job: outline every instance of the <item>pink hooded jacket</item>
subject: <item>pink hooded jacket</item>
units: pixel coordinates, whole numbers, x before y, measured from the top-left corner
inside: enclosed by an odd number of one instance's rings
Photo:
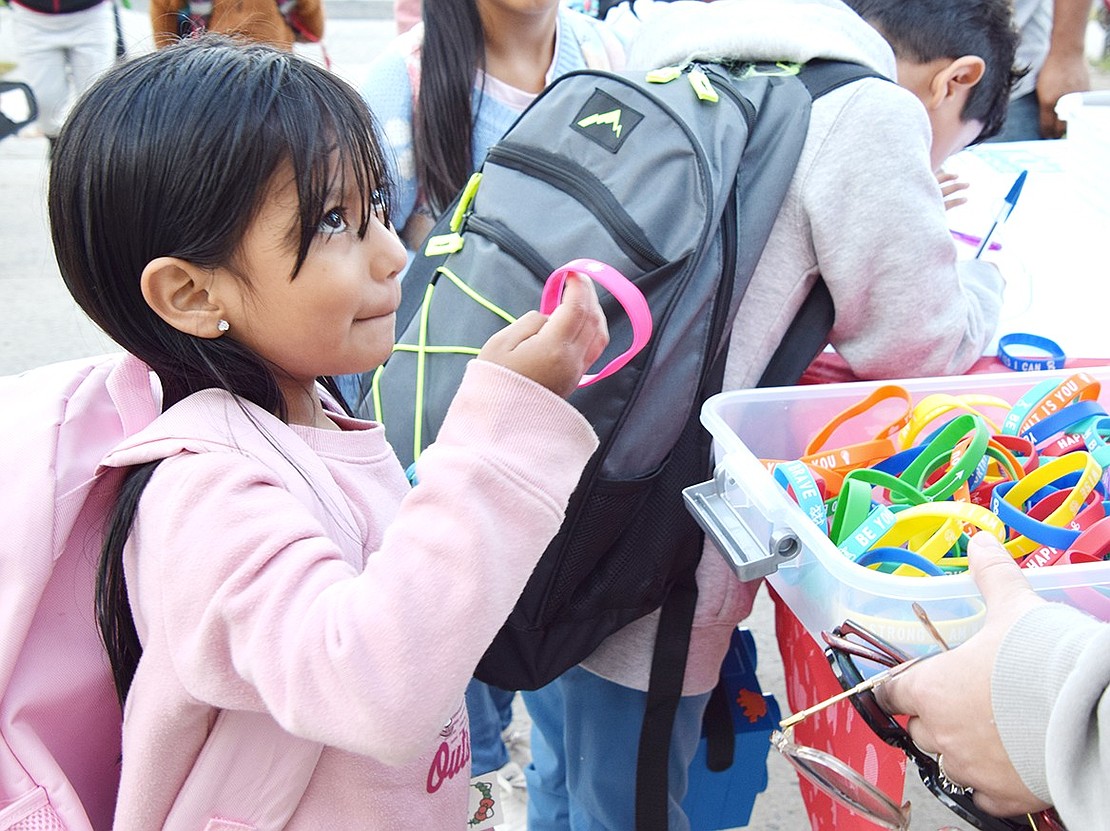
[[[380,425],[337,417],[342,432],[291,426],[222,392],[207,390],[180,402],[110,455],[105,464],[122,467],[163,458],[143,494],[124,562],[130,601],[144,650],[125,708],[122,775],[114,828],[119,830],[160,828],[177,810],[203,811],[204,800],[242,780],[261,810],[250,816],[209,816],[208,831],[274,828],[272,816],[290,816],[287,829],[465,828],[469,754],[463,691],[478,660],[511,609],[539,556],[562,522],[565,505],[597,443],[589,424],[566,402],[533,382],[494,364],[473,361],[436,441],[420,459],[418,487],[410,488]],[[222,712],[251,713],[261,724],[281,726],[291,740],[257,748],[220,745]],[[309,761],[307,785],[269,776],[289,747]],[[225,753],[225,764],[213,764],[211,755]]]

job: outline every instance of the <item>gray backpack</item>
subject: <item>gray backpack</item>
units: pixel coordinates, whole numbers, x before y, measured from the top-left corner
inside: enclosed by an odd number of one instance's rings
[[[482,167],[437,224],[404,278],[396,351],[381,369],[361,377],[357,413],[384,422],[391,443],[406,466],[434,439],[468,362],[493,332],[537,305],[546,278],[556,267],[581,256],[607,262],[633,281],[646,297],[654,319],[652,339],[627,367],[570,397],[594,426],[601,442],[570,501],[564,525],[542,557],[514,610],[476,669],[478,679],[505,689],[537,689],[590,655],[604,637],[662,606],[648,706],[640,747],[638,826],[666,821],[666,749],[681,687],[696,594],[694,572],[702,551],[702,533],[684,506],[681,489],[709,478],[711,439],[698,421],[702,401],[720,390],[731,325],[796,168],[814,97],[871,73],[859,65],[819,61],[807,65],[753,64],[731,67],[700,63],[645,72],[578,71],[561,77],[545,90],[489,152]],[[832,320],[831,298],[820,281],[763,377],[763,385],[793,383],[825,343]],[[625,351],[632,339],[628,319],[613,299],[600,289],[612,339],[598,366]]]

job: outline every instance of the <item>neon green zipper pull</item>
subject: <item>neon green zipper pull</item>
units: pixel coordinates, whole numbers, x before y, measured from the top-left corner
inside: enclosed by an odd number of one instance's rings
[[[689,81],[697,96],[700,100],[716,103],[720,99],[707,76],[701,69],[694,68],[689,71]]]
[[[428,239],[425,248],[425,256],[435,256],[448,254],[457,252],[463,247],[464,239],[460,234],[452,232],[452,233],[433,236]]]
[[[671,82],[681,76],[684,67],[676,65],[677,66],[668,66],[655,69],[648,72],[645,77],[646,82],[651,83],[663,84]]]
[[[476,194],[482,177],[482,172],[475,172],[470,177],[464,188],[461,196],[450,221],[450,228],[452,232],[457,232],[461,226],[465,214]]]

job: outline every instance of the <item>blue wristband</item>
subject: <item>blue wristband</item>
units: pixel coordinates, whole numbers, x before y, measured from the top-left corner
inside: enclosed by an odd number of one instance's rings
[[[1032,371],[1053,370],[1065,367],[1065,354],[1059,345],[1050,339],[1026,333],[1012,333],[1000,337],[998,345],[998,358],[1008,368],[1015,371]],[[1045,357],[1038,358],[1016,355],[1009,348],[1018,345],[1030,347],[1046,353]]]
[[[1016,483],[1011,481],[998,484],[992,493],[991,509],[1007,527],[1018,534],[1043,545],[1065,551],[1081,533],[1069,527],[1054,526],[1032,518],[1018,508],[1007,502],[1004,497]]]
[[[827,534],[827,510],[816,482],[808,467],[800,461],[790,461],[776,464],[773,473],[774,477],[784,489],[792,490],[795,499],[800,507],[817,527]]]
[[[901,566],[909,566],[918,570],[929,576],[943,576],[946,572],[936,564],[921,556],[911,551],[897,547],[882,546],[871,549],[855,560],[857,564],[865,567],[874,565],[889,564]]]
[[[1031,425],[1021,435],[1033,441],[1035,445],[1044,441],[1059,433],[1068,432],[1071,427],[1094,418],[1107,415],[1105,409],[1098,401],[1079,401],[1068,405],[1049,416]]]
[[[862,555],[890,529],[895,524],[895,513],[885,506],[880,505],[873,508],[865,520],[856,528],[848,532],[839,546],[839,550],[849,558],[858,562],[858,558]]]

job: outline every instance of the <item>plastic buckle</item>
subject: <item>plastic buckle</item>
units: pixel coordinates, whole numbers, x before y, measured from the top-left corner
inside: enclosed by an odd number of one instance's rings
[[[425,256],[429,257],[454,253],[460,250],[464,244],[464,239],[459,233],[449,233],[430,237],[427,241],[424,252]]]
[[[766,541],[761,541],[735,509],[726,495],[728,486],[732,480],[723,467],[718,465],[713,480],[683,488],[682,494],[687,509],[711,541],[715,544],[740,580],[749,581],[775,573],[781,563],[797,556],[801,550],[801,543],[792,530],[772,530]]]

